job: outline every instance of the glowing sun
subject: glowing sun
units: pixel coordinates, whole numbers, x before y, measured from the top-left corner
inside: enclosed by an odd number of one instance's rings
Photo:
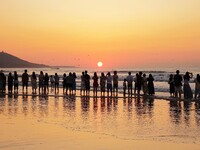
[[[103,64],[100,60],[97,64],[98,67],[102,67],[103,65]]]

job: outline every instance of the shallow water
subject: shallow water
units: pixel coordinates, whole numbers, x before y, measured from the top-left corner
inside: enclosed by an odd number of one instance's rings
[[[100,73],[103,72],[106,74],[107,72],[111,72],[111,75],[113,75],[113,70],[117,70],[118,71],[119,81],[119,91],[123,91],[123,81],[127,76],[129,71],[131,71],[134,78],[137,72],[141,71],[147,75],[147,76],[151,73],[155,79],[154,84],[155,88],[155,92],[164,92],[169,93],[169,86],[168,82],[169,76],[170,74],[174,74],[177,69],[176,67],[174,68],[118,68],[108,69],[102,68],[88,69],[88,72],[91,77],[93,76],[94,72],[97,72],[98,76],[100,76]],[[54,68],[28,68],[28,72],[29,75],[31,75],[33,71],[35,72],[37,76],[38,76],[41,70],[45,73],[48,73],[49,75],[53,75],[57,72],[60,78],[60,87],[62,87],[62,81],[63,75],[65,72],[68,76],[69,72],[76,72],[77,76],[76,83],[77,81],[77,88],[80,89],[80,78],[85,68],[58,68],[60,69]],[[187,71],[192,72],[194,75],[190,82],[190,86],[194,92],[194,79],[196,78],[196,74],[200,74],[200,70],[199,67],[181,67],[183,68],[179,68],[181,74],[183,75]],[[24,71],[24,69],[27,69],[27,68],[0,68],[7,76],[9,72],[14,73],[12,72],[17,71],[19,76],[19,83],[21,86],[21,76]],[[93,82],[91,78],[91,80],[91,86]],[[30,82],[29,85],[31,85]]]
[[[86,132],[96,134],[112,136],[119,139],[126,140],[145,140],[162,141],[178,143],[200,143],[200,103],[188,102],[172,102],[160,99],[146,98],[143,97],[139,98],[111,98],[75,97],[73,96],[69,97],[25,96],[13,96],[1,95],[0,100],[0,119],[3,124],[11,124],[20,126],[22,120],[29,122],[36,121],[37,125],[44,124],[57,126],[68,130]]]

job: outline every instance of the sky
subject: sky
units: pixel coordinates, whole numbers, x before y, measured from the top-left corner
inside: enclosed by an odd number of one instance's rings
[[[5,0],[0,0],[0,50],[11,54],[34,63],[40,63],[50,65],[57,65],[86,67],[90,68],[97,67],[97,62],[102,61],[105,68],[145,67],[170,66],[199,66],[200,46],[200,0],[115,0],[22,0],[15,0],[11,1]]]

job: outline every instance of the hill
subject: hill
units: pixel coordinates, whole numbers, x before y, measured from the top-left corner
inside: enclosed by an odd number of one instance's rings
[[[0,52],[0,68],[36,68],[49,67],[49,66],[41,64],[32,63],[21,59],[17,57],[10,54],[4,52]]]

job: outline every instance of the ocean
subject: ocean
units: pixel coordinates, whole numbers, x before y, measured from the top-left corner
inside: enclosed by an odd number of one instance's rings
[[[12,72],[17,71],[19,76],[19,81],[21,81],[21,76],[24,71],[24,69],[28,69],[28,74],[31,75],[33,71],[35,72],[37,76],[39,75],[40,71],[43,71],[44,73],[48,73],[48,75],[55,75],[56,72],[59,75],[60,79],[60,87],[62,87],[62,81],[63,75],[65,72],[68,76],[69,72],[75,72],[77,76],[76,82],[77,84],[77,89],[80,89],[80,79],[82,72],[83,71],[88,70],[89,75],[92,77],[95,71],[96,73],[97,71],[98,76],[100,76],[101,72],[108,73],[106,72],[111,72],[111,76],[115,70],[118,71],[119,81],[119,91],[122,92],[123,80],[128,76],[128,72],[130,71],[134,77],[139,71],[141,71],[147,75],[152,74],[155,80],[154,83],[156,95],[163,96],[168,96],[169,94],[169,86],[168,81],[170,73],[171,74],[175,74],[176,70],[180,70],[180,75],[184,75],[186,71],[193,73],[193,77],[190,81],[190,85],[194,93],[194,80],[196,77],[196,75],[200,73],[200,68],[196,67],[192,67],[168,68],[129,68],[124,69],[118,68],[110,69],[98,68],[94,69],[78,68],[61,68],[53,67],[51,68],[3,68],[1,69],[7,76],[9,72],[14,73]],[[91,78],[91,86],[93,82]]]

